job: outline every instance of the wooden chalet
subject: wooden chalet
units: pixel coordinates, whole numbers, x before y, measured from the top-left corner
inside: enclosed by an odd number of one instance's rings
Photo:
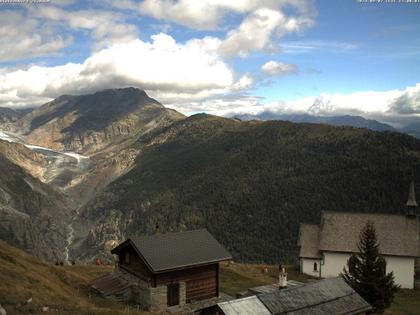
[[[140,279],[154,292],[152,288],[164,288],[160,292],[161,298],[148,297],[149,304],[166,303],[165,307],[187,304],[219,296],[219,262],[233,259],[231,255],[219,244],[206,229],[191,231],[130,238],[111,250],[112,254],[118,255],[118,265],[119,269]],[[148,309],[164,309],[163,305],[153,305]],[[166,298],[162,298],[162,292],[166,292]]]

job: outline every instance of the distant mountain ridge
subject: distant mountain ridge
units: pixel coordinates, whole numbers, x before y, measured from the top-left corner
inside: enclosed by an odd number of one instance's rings
[[[242,120],[282,120],[289,121],[297,123],[307,123],[328,124],[338,126],[350,126],[360,128],[367,128],[376,131],[398,131],[390,125],[374,120],[370,119],[366,119],[360,116],[345,115],[339,116],[318,116],[306,114],[276,114],[269,112],[264,112],[257,115],[242,114],[244,115],[236,115],[233,117]]]
[[[420,138],[420,121],[412,123],[411,123],[402,128],[401,131],[408,134],[415,136],[416,138]]]

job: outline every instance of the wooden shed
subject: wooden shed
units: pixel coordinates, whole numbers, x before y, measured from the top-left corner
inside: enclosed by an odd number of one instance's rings
[[[139,278],[154,288],[166,287],[166,300],[167,306],[181,305],[219,296],[219,262],[232,259],[231,255],[219,244],[206,229],[191,231],[130,238],[125,241],[112,250],[112,254],[119,255],[118,264],[119,268]]]

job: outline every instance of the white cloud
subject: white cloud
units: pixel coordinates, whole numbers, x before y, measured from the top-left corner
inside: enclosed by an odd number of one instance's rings
[[[63,36],[55,35],[50,28],[36,19],[25,16],[22,12],[4,10],[0,12],[0,62],[8,62],[26,58],[33,58],[53,54],[58,52],[70,44],[73,39],[69,36]]]
[[[72,10],[65,7],[74,0],[66,0],[61,7],[53,4],[39,7],[28,6],[20,13],[12,12],[14,16],[7,17],[8,12],[4,12],[0,18],[0,34],[9,32],[0,45],[0,61],[24,59],[30,56],[43,56],[59,52],[70,44],[72,37],[68,35],[64,37],[55,34],[72,34],[77,37],[74,31],[88,31],[94,40],[92,47],[96,50],[111,46],[116,43],[128,42],[138,38],[137,26],[126,22],[128,17],[135,17],[134,12],[140,12],[168,22],[174,22],[194,28],[202,29],[217,28],[226,14],[236,14],[239,19],[243,19],[239,26],[230,30],[224,38],[208,37],[196,40],[197,45],[203,45],[215,51],[223,57],[240,55],[244,57],[255,51],[272,48],[275,36],[279,37],[286,33],[299,31],[312,23],[315,10],[310,4],[313,0],[240,0],[236,1],[218,0],[145,0],[140,3],[132,0],[124,0],[117,2],[108,0],[94,2],[95,6],[89,9]],[[297,16],[289,17],[282,12],[286,6],[290,11]],[[119,10],[114,11],[97,9],[97,5],[103,8],[113,7]],[[164,28],[169,29],[172,25],[165,23]]]
[[[298,68],[296,65],[292,64],[288,64],[280,62],[274,61],[269,61],[262,65],[261,70],[264,74],[272,76],[279,75],[283,75],[291,73],[296,73],[298,72]]]
[[[0,62],[6,62],[39,57],[57,54],[73,42],[73,37],[70,33],[70,31],[88,30],[94,39],[94,43],[93,47],[97,49],[109,46],[115,43],[131,41],[136,38],[138,34],[137,27],[131,24],[125,23],[125,16],[121,14],[110,11],[91,9],[71,11],[54,5],[47,5],[43,6],[25,6],[25,10],[20,11],[14,10],[8,10],[0,11]],[[71,3],[67,1],[57,4],[63,6]]]
[[[274,10],[265,8],[262,8],[255,11],[242,21],[239,27],[228,32],[227,36],[220,46],[220,52],[224,55],[231,56],[238,55],[242,57],[245,57],[252,52],[264,49],[272,48],[272,37],[275,32],[279,36],[292,32],[296,32],[312,24],[311,20],[306,18],[300,18],[288,17],[278,10]]]
[[[236,55],[238,54],[243,57],[247,56],[252,51],[260,50],[269,44],[272,32],[281,24],[286,22],[286,17],[279,11],[267,9],[260,9],[246,18],[237,29],[232,30],[228,33],[226,38],[221,45],[220,50],[222,54],[230,56]]]
[[[91,9],[73,11],[69,11],[53,6],[48,6],[35,10],[31,10],[31,15],[44,20],[63,24],[73,30],[90,30],[96,42],[96,48],[100,48],[109,46],[115,43],[131,41],[137,37],[137,27],[134,25],[125,23],[123,15],[111,11],[107,11]]]
[[[413,87],[409,87],[397,98],[393,101],[390,107],[389,112],[397,114],[407,115],[416,114],[420,114],[420,83]]]
[[[12,107],[38,105],[62,94],[78,94],[92,92],[100,89],[133,86],[147,90],[153,96],[165,103],[198,100],[240,89],[249,87],[253,80],[248,75],[237,79],[234,72],[211,48],[212,40],[206,46],[203,41],[190,41],[183,44],[177,43],[171,36],[164,34],[152,35],[152,42],[145,42],[137,39],[127,43],[116,44],[109,48],[101,50],[95,53],[81,64],[71,63],[61,66],[51,67],[33,66],[25,70],[14,70],[0,69],[0,105]]]
[[[224,97],[214,97],[210,98],[200,101],[193,101],[184,103],[180,102],[174,105],[170,105],[169,107],[188,115],[198,113],[204,112],[216,115],[229,117],[235,114],[236,110],[240,109],[240,112],[247,113],[252,112],[255,108],[259,108],[262,106],[260,102],[261,98],[255,96],[241,95],[232,95]]]
[[[311,1],[300,0],[296,1],[286,0],[240,0],[236,1],[216,0],[145,0],[140,5],[140,13],[150,15],[157,19],[172,22],[196,29],[216,29],[227,13],[235,13],[245,16],[239,26],[230,30],[224,40],[220,41],[219,53],[225,56],[238,56],[245,57],[252,52],[273,47],[273,36],[280,37],[288,33],[297,32],[314,24],[315,9],[310,5]],[[296,16],[286,16],[283,11],[285,6],[295,8]]]
[[[140,5],[140,13],[150,15],[157,19],[170,21],[193,28],[200,29],[212,29],[216,27],[219,21],[220,9],[216,6],[209,5],[208,1],[189,1],[185,0],[176,2],[169,0],[145,0]]]
[[[364,114],[364,115],[384,113],[388,112],[397,97],[404,93],[404,90],[392,90],[383,92],[373,91],[360,91],[349,94],[331,93],[322,93],[317,96],[311,96],[288,101],[277,101],[266,104],[262,107],[258,108],[254,108],[253,114],[257,114],[266,111],[279,114],[300,113],[305,113],[313,115],[343,115],[347,114],[358,115]]]
[[[293,7],[301,14],[309,15],[314,13],[314,8],[311,1],[303,0],[208,0],[145,0],[139,4],[140,13],[150,15],[157,19],[169,21],[192,28],[199,29],[213,29],[217,28],[227,13],[246,14],[254,11],[260,8],[266,8],[275,10],[279,10],[286,6]]]
[[[129,0],[121,0],[117,1],[113,0],[94,0],[96,1],[100,4],[105,5],[103,4],[122,10],[137,10],[138,6],[138,5],[135,1]]]

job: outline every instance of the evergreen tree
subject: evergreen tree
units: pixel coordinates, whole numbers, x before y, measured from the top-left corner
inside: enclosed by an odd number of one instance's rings
[[[359,253],[351,256],[348,261],[347,266],[348,270],[344,268],[342,276],[347,283],[358,293],[373,307],[375,312],[382,313],[392,302],[395,293],[399,287],[395,285],[393,272],[386,273],[386,261],[379,253],[379,244],[377,238],[376,231],[372,222],[368,222],[362,230],[360,234],[360,240],[358,244]]]

